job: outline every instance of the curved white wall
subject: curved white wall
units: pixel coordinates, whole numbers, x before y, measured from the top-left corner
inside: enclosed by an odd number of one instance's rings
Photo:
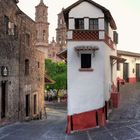
[[[72,41],[74,42],[68,42],[68,114],[71,115],[78,113],[84,112],[96,109],[103,107],[105,102],[104,87],[105,86],[104,81],[104,71],[105,67],[104,64],[105,56],[104,54],[105,50],[104,43],[102,42],[86,42],[82,41],[76,42]],[[74,47],[79,46],[82,45],[89,46],[89,45],[93,46],[97,46],[100,48],[99,49],[96,53],[95,57],[92,57],[92,68],[95,70],[92,72],[80,72],[79,70],[81,61],[80,56],[78,56],[74,49]]]

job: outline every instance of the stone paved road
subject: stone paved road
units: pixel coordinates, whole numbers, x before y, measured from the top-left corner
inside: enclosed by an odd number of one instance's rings
[[[38,121],[34,121],[21,123],[17,123],[13,125],[7,126],[0,128],[0,140],[140,140],[140,84],[136,84],[138,85],[126,85],[121,88],[121,104],[119,108],[120,109],[115,109],[110,117],[110,120],[106,127],[98,128],[91,129],[87,131],[74,133],[75,134],[67,135],[65,134],[66,120],[66,109],[65,105],[61,104],[56,106],[57,105],[50,104],[47,109],[49,115],[47,120]]]

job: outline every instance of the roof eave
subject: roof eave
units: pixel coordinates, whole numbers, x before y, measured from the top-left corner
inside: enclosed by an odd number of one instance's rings
[[[97,7],[102,10],[105,15],[110,23],[112,29],[116,30],[117,28],[116,24],[109,10],[102,6],[97,3],[96,3],[91,0],[80,0],[76,2],[65,9],[62,10],[62,11],[64,15],[65,21],[68,17],[68,14],[70,10],[78,5],[83,2],[86,1]]]

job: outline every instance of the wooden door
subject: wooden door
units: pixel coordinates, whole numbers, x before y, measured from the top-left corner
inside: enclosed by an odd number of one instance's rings
[[[136,64],[136,81],[139,82],[140,82],[140,64]]]
[[[1,118],[5,118],[6,114],[6,82],[2,81],[1,84]]]
[[[26,95],[26,116],[29,116],[30,114],[30,95]]]
[[[127,82],[129,82],[129,67],[128,63],[124,63],[123,66],[123,79]]]

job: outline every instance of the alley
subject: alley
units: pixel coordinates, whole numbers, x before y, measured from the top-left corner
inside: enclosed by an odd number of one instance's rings
[[[70,135],[66,135],[65,133],[66,125],[66,105],[65,103],[57,104],[51,104],[51,103],[47,106],[48,118],[47,120],[32,121],[30,122],[18,123],[0,128],[0,140],[140,140],[140,85],[139,83],[135,85],[127,85],[129,84],[124,85],[121,89],[121,103],[118,109],[115,109],[110,117],[109,122],[106,126],[106,127],[90,129],[90,130],[82,132],[77,132]]]

